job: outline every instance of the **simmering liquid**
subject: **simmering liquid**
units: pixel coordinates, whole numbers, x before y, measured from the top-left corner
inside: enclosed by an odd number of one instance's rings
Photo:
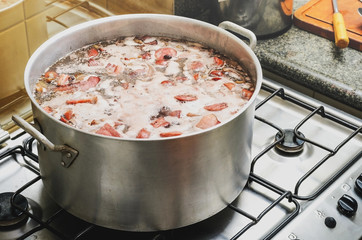
[[[158,138],[178,136],[207,129],[228,120],[242,108],[252,96],[255,85],[241,65],[212,49],[198,43],[170,38],[142,36],[143,37],[127,37],[101,42],[83,47],[69,54],[52,65],[47,70],[38,80],[34,90],[34,97],[44,110],[64,123],[87,132],[122,138]]]

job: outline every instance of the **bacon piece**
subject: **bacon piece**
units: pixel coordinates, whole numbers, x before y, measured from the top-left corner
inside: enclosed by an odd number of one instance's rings
[[[62,74],[58,77],[57,82],[57,86],[67,86],[65,85],[69,84],[69,82],[70,76],[66,74]]]
[[[117,128],[119,126],[125,125],[123,121],[119,119],[120,120],[115,121],[114,123],[114,127]]]
[[[101,128],[96,131],[97,134],[106,135],[106,136],[121,137],[120,133],[115,130],[110,124],[106,123],[101,127]]]
[[[214,114],[210,114],[202,117],[200,121],[196,124],[196,127],[203,129],[206,129],[214,126],[220,123],[220,122]]]
[[[181,81],[182,82],[187,80],[187,77],[181,76],[177,76],[176,79],[177,81]]]
[[[193,75],[194,80],[197,81],[199,78],[199,73],[197,73]]]
[[[92,126],[95,125],[96,125],[100,123],[99,121],[94,119],[95,120],[90,121],[92,122],[88,124]]]
[[[155,54],[156,60],[168,60],[177,55],[177,51],[175,49],[166,47],[165,48],[161,48],[155,51]]]
[[[215,76],[219,77],[224,75],[223,72],[224,71],[218,70],[213,70],[209,73],[209,75],[214,76]]]
[[[60,121],[65,122],[63,123],[69,124],[69,120],[71,120],[71,119],[74,115],[72,111],[73,110],[68,110],[68,111],[64,113],[64,114],[60,116]]]
[[[50,106],[46,106],[42,108],[47,112],[48,113],[54,112],[53,111],[53,110]]]
[[[142,128],[138,133],[136,137],[137,138],[149,138],[151,133],[147,130],[144,128]]]
[[[222,66],[224,63],[224,61],[219,58],[215,56],[216,57],[213,57],[215,64],[219,65],[217,66]]]
[[[91,47],[88,51],[87,53],[89,58],[93,57],[98,56],[99,53],[97,49],[93,47]]]
[[[108,63],[105,68],[106,68],[106,71],[110,74],[114,75],[118,75],[121,71],[121,66],[109,63]]]
[[[69,110],[63,114],[66,119],[69,120],[74,116],[73,111],[71,110]]]
[[[200,61],[192,61],[190,65],[189,66],[191,70],[196,71],[202,71],[204,68],[204,64]]]
[[[68,124],[69,122],[64,116],[60,116],[60,121],[64,122],[64,123]]]
[[[155,64],[158,65],[166,66],[168,63],[166,60],[160,59],[156,59]]]
[[[41,93],[46,91],[46,87],[45,89],[43,85],[42,87],[42,84],[39,82],[37,83],[35,88],[36,92]]]
[[[160,83],[164,86],[174,86],[177,84],[173,81],[169,80],[165,80]]]
[[[128,82],[124,82],[124,84],[122,81],[121,85],[124,89],[128,89],[129,87],[129,83]]]
[[[160,136],[163,137],[169,137],[182,135],[182,132],[176,131],[172,131],[174,132],[168,132],[160,133]]]
[[[235,84],[231,82],[226,83],[222,84],[230,90],[232,90],[235,86]]]
[[[82,91],[85,91],[91,88],[96,86],[99,83],[100,79],[100,78],[95,76],[91,76],[85,81],[83,81],[79,83],[79,86]]]
[[[156,40],[155,40],[148,42],[144,42],[145,44],[152,45],[157,45],[158,43],[158,41]]]
[[[228,107],[228,104],[226,103],[216,103],[218,104],[207,105],[209,106],[204,106],[204,110],[205,109],[209,111],[219,111],[224,109]]]
[[[188,95],[184,94],[186,95],[178,95],[174,97],[176,99],[180,101],[194,101],[198,99],[197,96],[193,95]]]
[[[101,65],[100,61],[96,60],[92,58],[88,60],[88,66],[91,66],[89,67],[94,66],[100,66]]]
[[[174,117],[180,118],[181,114],[181,110],[173,110],[175,111],[171,111],[169,114],[169,116]]]
[[[95,96],[93,97],[84,99],[80,99],[68,100],[67,99],[66,104],[73,105],[81,103],[89,103],[93,104],[97,103],[97,97]]]
[[[215,81],[221,80],[221,78],[219,77],[213,77],[212,80]]]
[[[54,71],[47,71],[44,75],[46,82],[48,82],[48,83],[57,78],[58,74]]]
[[[189,117],[193,117],[200,116],[200,115],[192,113],[187,113],[186,116]]]
[[[160,117],[156,119],[152,122],[151,121],[151,125],[155,128],[164,127],[166,127],[170,126],[170,123],[165,120],[164,117]]]
[[[242,94],[241,92],[242,97],[248,100],[252,97],[253,93],[254,92],[247,89],[242,89]]]
[[[149,52],[145,52],[141,54],[142,59],[143,59],[147,60],[151,58],[151,54]]]

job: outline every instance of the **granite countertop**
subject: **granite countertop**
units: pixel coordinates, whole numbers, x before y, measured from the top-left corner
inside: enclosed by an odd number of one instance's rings
[[[293,25],[287,32],[272,39],[258,40],[257,46],[255,52],[261,63],[263,69],[282,77],[286,80],[302,86],[315,92],[347,106],[352,109],[354,115],[358,117],[362,118],[362,52],[351,48],[339,49],[335,46],[334,42],[300,29]],[[297,9],[309,1],[303,0],[294,0],[294,9]]]

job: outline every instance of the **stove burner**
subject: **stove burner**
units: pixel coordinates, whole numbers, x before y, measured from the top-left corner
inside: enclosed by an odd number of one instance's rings
[[[284,131],[285,137],[282,141],[278,143],[275,147],[279,150],[285,153],[298,153],[302,151],[303,149],[304,143],[305,141],[298,138],[297,137],[295,134],[293,129],[285,129]],[[282,138],[282,134],[279,132],[278,132],[275,137],[276,142]],[[298,131],[298,134],[303,137],[305,137],[302,133]]]
[[[27,218],[27,215],[23,213],[25,212],[19,210],[13,206],[12,207],[11,201],[11,197],[15,194],[11,192],[0,193],[0,227],[4,228],[5,227],[11,227],[16,225],[20,223]],[[21,195],[17,195],[14,200],[14,203],[18,206],[25,211],[27,211],[28,207],[28,203],[27,199],[23,196]]]

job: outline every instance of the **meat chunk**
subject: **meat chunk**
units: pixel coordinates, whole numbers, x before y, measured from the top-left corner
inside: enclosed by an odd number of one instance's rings
[[[214,114],[210,114],[202,117],[200,121],[196,124],[196,128],[197,127],[201,129],[206,129],[214,126],[220,123],[220,122]]]
[[[102,127],[95,132],[98,134],[104,135],[106,136],[121,137],[120,133],[117,132],[110,124],[106,123],[105,123]]]

